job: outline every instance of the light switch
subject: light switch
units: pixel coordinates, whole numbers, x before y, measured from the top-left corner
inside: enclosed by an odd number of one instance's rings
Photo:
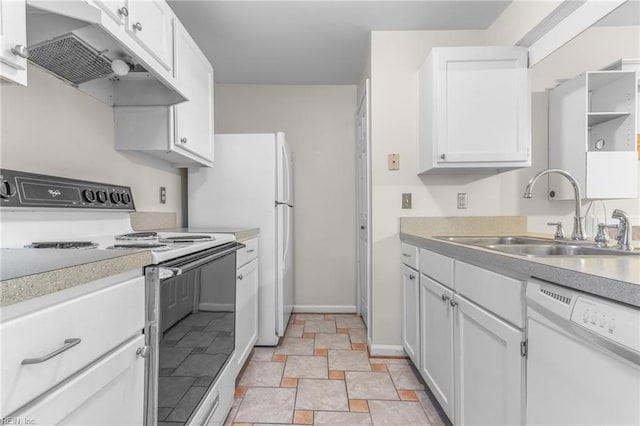
[[[389,154],[388,157],[388,169],[391,170],[399,170],[399,154]]]

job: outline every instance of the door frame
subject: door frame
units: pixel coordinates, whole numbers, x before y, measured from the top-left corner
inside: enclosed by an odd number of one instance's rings
[[[372,319],[371,262],[372,244],[371,239],[372,235],[371,228],[372,219],[371,214],[371,142],[370,97],[370,79],[366,79],[363,93],[359,100],[356,115],[356,135],[357,149],[355,158],[356,164],[356,195],[357,199],[356,205],[357,253],[357,288],[356,301],[357,313],[362,314],[361,297],[362,280],[365,279],[364,287],[366,288],[367,296],[366,318],[363,318],[366,323],[367,331],[367,343],[370,348],[372,340]],[[365,253],[361,253],[360,242],[360,219],[362,206],[360,200],[360,195],[362,191],[366,191],[367,195],[367,202],[365,207],[367,216],[366,226],[367,238],[367,242]],[[361,188],[361,182],[360,175],[361,171],[359,158],[363,142],[364,144],[367,168],[365,182],[365,188]],[[358,121],[362,113],[365,123],[365,141],[361,140]],[[367,272],[366,277],[362,277],[361,270],[361,264],[362,260],[366,263],[365,267]]]

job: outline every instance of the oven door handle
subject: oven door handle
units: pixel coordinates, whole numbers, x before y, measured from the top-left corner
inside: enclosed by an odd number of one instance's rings
[[[175,262],[168,262],[158,268],[161,281],[162,280],[176,276],[222,257],[234,252],[246,246],[238,243],[232,247],[212,253],[211,255],[205,256],[183,264],[179,261]],[[166,270],[166,276],[163,276],[163,270]]]

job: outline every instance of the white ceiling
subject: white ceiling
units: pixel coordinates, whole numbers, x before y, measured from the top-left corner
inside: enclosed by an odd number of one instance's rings
[[[356,84],[363,69],[370,31],[377,30],[480,30],[488,28],[509,4],[511,0],[446,0],[442,1],[428,0],[394,1],[340,0],[167,0],[171,7],[213,65],[217,83],[290,84]],[[640,25],[640,0],[632,0],[602,20],[598,25]]]

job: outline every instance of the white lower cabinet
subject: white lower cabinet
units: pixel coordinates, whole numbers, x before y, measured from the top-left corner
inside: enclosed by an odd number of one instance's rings
[[[453,309],[449,302],[453,299],[453,292],[424,275],[420,275],[420,323],[421,357],[419,371],[447,415],[451,421],[455,424],[454,407],[454,322]]]
[[[402,341],[404,349],[407,354],[416,366],[420,366],[420,337],[419,333],[420,329],[419,324],[419,273],[415,270],[403,264],[403,310],[402,333]]]
[[[31,406],[15,414],[14,418],[31,421],[35,424],[97,425],[142,425],[144,417],[144,391],[145,359],[137,355],[136,351],[146,343],[143,335],[138,335],[58,388],[45,395]]]
[[[237,264],[236,285],[236,311],[235,342],[236,350],[235,361],[238,373],[241,370],[251,353],[257,339],[258,329],[258,304],[259,272],[258,245],[258,237],[242,242],[245,247],[237,251],[236,260]]]
[[[455,336],[455,398],[456,402],[455,425],[476,425],[480,424],[503,425],[519,425],[524,423],[524,411],[525,359],[521,353],[521,343],[524,339],[524,332],[514,327],[462,297],[456,295]]]

